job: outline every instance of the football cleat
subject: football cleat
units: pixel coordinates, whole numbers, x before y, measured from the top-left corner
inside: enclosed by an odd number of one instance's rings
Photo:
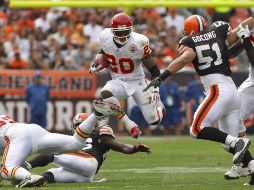
[[[239,179],[241,177],[245,177],[250,175],[250,169],[249,171],[248,167],[242,167],[242,163],[239,165],[233,165],[231,169],[227,171],[224,175],[224,177],[226,180],[230,180]]]
[[[38,187],[43,186],[46,182],[44,177],[39,175],[33,174],[32,175],[22,181],[16,186],[17,188],[30,187]]]
[[[245,153],[248,149],[251,143],[249,139],[246,138],[242,139],[244,138],[240,138],[236,143],[234,149],[235,154],[234,154],[233,158],[233,162],[234,164],[238,164],[239,165],[241,163]]]
[[[142,133],[139,129],[138,127],[133,127],[130,132],[132,137],[134,138],[138,138],[141,134]]]
[[[104,115],[104,116],[108,116],[112,115],[117,116],[124,113],[124,112],[120,107],[116,105],[111,103],[107,103],[101,100],[94,100],[93,103],[94,109],[98,112]]]

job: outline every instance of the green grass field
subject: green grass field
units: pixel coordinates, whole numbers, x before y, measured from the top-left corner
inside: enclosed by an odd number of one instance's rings
[[[195,140],[189,137],[180,137],[178,138],[169,136],[171,137],[162,137],[140,138],[138,141],[130,138],[119,138],[118,141],[134,144],[139,143],[144,143],[150,146],[153,153],[149,155],[142,153],[131,155],[125,155],[111,151],[98,174],[96,175],[95,179],[103,178],[107,178],[107,182],[99,183],[85,183],[53,184],[49,184],[38,189],[48,190],[63,189],[95,189],[122,190],[126,189],[143,190],[164,190],[168,189],[172,190],[179,189],[211,190],[228,189],[252,189],[252,187],[243,186],[243,182],[248,182],[249,178],[243,178],[238,180],[228,181],[224,180],[224,172],[231,167],[232,160],[232,156],[224,151],[220,144],[199,140]],[[9,182],[1,182],[1,189],[13,189]],[[33,172],[39,174],[48,168],[40,168],[38,169],[34,169]],[[254,148],[252,147],[249,149],[254,153]]]

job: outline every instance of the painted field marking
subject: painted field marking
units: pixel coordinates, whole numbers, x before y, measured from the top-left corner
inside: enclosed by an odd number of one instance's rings
[[[189,167],[155,167],[153,168],[144,168],[136,169],[138,168],[122,169],[111,169],[101,170],[99,171],[103,173],[112,172],[135,173],[141,174],[139,173],[216,173],[223,172],[227,171],[227,168],[217,167],[195,167],[197,168]]]

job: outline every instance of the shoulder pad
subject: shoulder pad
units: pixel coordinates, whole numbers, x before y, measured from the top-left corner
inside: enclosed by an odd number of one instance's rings
[[[179,48],[182,44],[186,44],[187,42],[188,36],[186,36],[182,37],[179,41],[179,44],[178,42]]]
[[[104,126],[100,126],[99,132],[99,136],[107,135],[108,136],[113,136],[111,137],[115,138],[113,131],[113,129],[108,125],[102,125]]]
[[[182,37],[179,41],[179,44],[183,42],[187,37],[188,36],[186,36]]]
[[[179,41],[179,45],[183,43],[184,43],[184,42],[187,38],[189,36],[186,36],[182,37]]]
[[[135,38],[135,42],[136,41],[138,46],[143,47],[149,44],[149,40],[145,35],[136,33],[133,33],[133,37]]]
[[[105,39],[109,36],[110,36],[111,32],[110,28],[106,28],[102,30],[99,34],[99,41],[101,41]]]

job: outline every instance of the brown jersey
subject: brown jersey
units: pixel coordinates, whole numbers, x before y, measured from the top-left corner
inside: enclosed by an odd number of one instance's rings
[[[230,30],[229,24],[223,21],[218,21],[213,23],[209,29],[200,32],[194,35],[187,36],[181,39],[179,43],[179,50],[180,54],[184,52],[188,47],[195,51],[196,55],[195,59],[193,60],[193,64],[196,71],[200,76],[204,76],[210,74],[222,74],[228,76],[232,73],[230,69],[229,64],[228,48],[226,42],[227,35]]]
[[[107,136],[108,137],[115,138],[113,131],[110,127],[104,126],[98,130],[93,130],[91,134],[91,138],[88,138],[86,142],[86,146],[81,150],[81,153],[86,153],[91,155],[95,157],[98,162],[98,165],[97,172],[105,159],[106,159],[107,153],[110,149],[106,144],[100,142],[101,139]]]

